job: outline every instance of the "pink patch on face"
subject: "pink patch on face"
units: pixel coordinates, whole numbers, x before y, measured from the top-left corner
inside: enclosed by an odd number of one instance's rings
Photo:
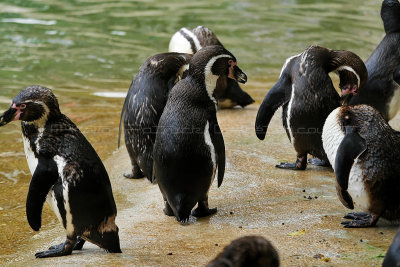
[[[230,64],[229,71],[228,77],[232,79],[235,79],[233,74],[233,70],[234,66],[238,65],[236,64],[238,63],[232,60],[229,60],[228,62],[229,66]]]
[[[12,121],[15,121],[20,119],[21,115],[23,112],[21,111],[21,107],[17,107],[15,103],[13,103],[11,107],[11,108],[16,109],[17,109],[16,115],[14,117]]]

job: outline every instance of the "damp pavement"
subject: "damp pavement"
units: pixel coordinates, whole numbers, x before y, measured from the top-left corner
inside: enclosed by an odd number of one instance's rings
[[[163,201],[157,185],[153,185],[145,179],[131,180],[124,178],[122,174],[130,169],[130,163],[125,147],[122,147],[104,162],[109,173],[118,209],[117,223],[120,230],[120,235],[122,254],[109,254],[94,245],[86,243],[82,251],[75,251],[69,256],[45,259],[35,259],[34,253],[64,241],[65,237],[64,231],[60,224],[44,224],[42,230],[18,247],[17,253],[0,256],[0,263],[4,266],[127,266],[204,266],[234,239],[247,235],[260,235],[270,240],[279,251],[281,266],[380,266],[392,239],[397,231],[398,225],[380,220],[377,227],[364,229],[345,229],[340,224],[343,215],[350,211],[341,204],[336,195],[334,173],[330,168],[308,166],[307,171],[291,171],[278,169],[274,167],[280,161],[295,161],[295,151],[289,142],[281,123],[280,113],[278,110],[272,120],[265,140],[261,141],[256,138],[254,131],[254,123],[258,108],[256,104],[243,109],[225,110],[218,111],[218,120],[225,139],[227,164],[224,180],[219,189],[215,180],[209,192],[209,207],[218,207],[218,213],[210,217],[198,219],[191,217],[188,225],[181,225],[172,217],[168,217],[163,214]],[[391,123],[396,129],[400,128],[400,117],[396,117]]]

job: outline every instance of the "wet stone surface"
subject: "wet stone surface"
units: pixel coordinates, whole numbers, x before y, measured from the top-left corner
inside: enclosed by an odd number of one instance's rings
[[[117,223],[120,229],[120,234],[122,254],[108,254],[92,244],[85,244],[83,251],[75,251],[70,256],[47,259],[34,259],[34,253],[64,240],[64,232],[60,225],[55,223],[45,225],[43,229],[19,247],[17,253],[1,256],[0,262],[5,265],[53,266],[74,264],[118,266],[124,265],[147,266],[203,266],[218,254],[232,240],[245,235],[261,235],[270,240],[279,251],[282,266],[380,266],[398,226],[381,220],[376,228],[362,229],[344,229],[340,224],[343,215],[349,211],[340,203],[335,192],[333,171],[327,168],[309,166],[306,171],[288,171],[275,168],[274,165],[282,160],[291,161],[295,159],[295,153],[281,125],[279,111],[273,118],[265,141],[259,141],[254,134],[254,121],[258,107],[253,105],[243,110],[222,110],[218,112],[218,118],[225,139],[227,160],[226,174],[222,186],[218,189],[214,181],[209,196],[210,207],[218,207],[218,213],[211,217],[199,219],[191,217],[187,225],[181,225],[172,217],[168,217],[163,214],[163,201],[157,185],[150,184],[146,179],[128,180],[121,175],[130,168],[127,153],[124,147],[115,152],[105,163],[111,178],[112,185],[118,208]],[[399,121],[397,117],[393,123],[396,127]]]

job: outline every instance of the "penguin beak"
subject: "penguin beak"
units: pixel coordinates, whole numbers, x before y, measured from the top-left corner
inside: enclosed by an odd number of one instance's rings
[[[230,69],[229,75],[228,77],[237,81],[238,82],[242,83],[246,83],[247,81],[247,75],[236,65],[235,65],[231,68]]]
[[[21,114],[22,114],[21,110],[17,108],[15,104],[13,103],[11,107],[0,116],[0,127],[5,125],[12,121],[17,120],[19,119]]]

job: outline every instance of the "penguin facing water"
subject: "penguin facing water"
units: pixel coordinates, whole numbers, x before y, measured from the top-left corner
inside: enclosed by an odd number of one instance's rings
[[[182,28],[173,35],[169,44],[169,52],[176,52],[194,54],[203,47],[207,46],[216,45],[223,46],[214,33],[208,28],[203,26],[199,26],[191,30],[186,28]],[[219,108],[231,108],[237,105],[244,107],[255,102],[239,85],[238,82],[227,77],[221,77],[221,80],[224,80],[225,86],[220,86],[216,93]]]
[[[164,110],[159,121],[154,147],[153,179],[156,179],[164,199],[165,205],[164,214],[171,216],[175,216],[178,221],[183,222],[187,221],[193,207],[198,203],[198,207],[191,214],[195,216],[201,217],[213,214],[218,210],[208,208],[208,192],[218,168],[218,188],[223,180],[225,165],[225,149],[223,137],[219,127],[216,115],[216,100],[214,96],[217,81],[220,76],[227,76],[240,82],[246,82],[247,78],[237,65],[235,57],[221,46],[207,46],[198,51],[192,58],[189,65],[188,75],[174,86],[170,93]]]
[[[150,181],[152,177],[153,157],[152,155],[157,125],[166,103],[170,89],[174,86],[176,82],[182,78],[183,73],[188,67],[188,62],[192,55],[180,53],[165,53],[152,56],[143,63],[133,80],[128,91],[121,114],[120,130],[123,119],[125,139],[125,143],[132,165],[132,172],[123,175],[128,178],[141,178],[146,176]]]
[[[109,252],[121,252],[118,233],[118,228],[115,222],[117,212],[108,175],[100,159],[94,149],[71,120],[61,113],[57,99],[49,88],[38,86],[29,86],[20,92],[13,100],[10,108],[0,116],[0,127],[14,120],[21,120],[22,132],[26,157],[32,175],[26,203],[26,213],[29,224],[33,230],[38,231],[41,226],[41,217],[43,205],[46,199],[66,231],[66,242],[51,247],[48,251],[39,252],[34,255],[38,258],[54,257],[72,254],[72,249],[81,249],[86,240],[95,244]]]
[[[381,112],[385,120],[388,121],[396,115],[400,108],[400,51],[399,47],[400,41],[400,4],[398,0],[383,0],[381,10],[381,17],[383,21],[386,34],[380,43],[368,59],[365,64],[368,71],[368,80],[362,90],[348,102],[351,104],[367,104],[372,106]]]
[[[332,50],[318,46],[311,46],[302,53],[287,59],[282,69],[279,80],[269,91],[259,108],[255,124],[256,135],[261,140],[265,139],[266,132],[271,119],[277,109],[281,106],[283,107],[282,118],[283,125],[290,141],[293,145],[297,153],[297,159],[295,163],[281,163],[275,167],[298,170],[305,170],[307,163],[307,153],[327,162],[327,158],[322,145],[321,134],[325,120],[332,110],[340,105],[340,98],[333,85],[328,73],[334,71],[338,73],[340,80],[341,95],[356,94],[367,78],[367,72],[364,63],[358,56],[351,52],[342,50]]]
[[[344,218],[353,220],[341,222],[347,228],[375,226],[380,217],[390,220],[400,220],[400,167],[398,163],[400,159],[400,134],[391,128],[380,113],[372,107],[367,105],[356,105],[354,106],[343,106],[336,109],[326,119],[322,134],[323,146],[335,173],[337,183],[336,187],[338,196],[344,206],[352,210],[355,206],[367,212],[348,213]]]

